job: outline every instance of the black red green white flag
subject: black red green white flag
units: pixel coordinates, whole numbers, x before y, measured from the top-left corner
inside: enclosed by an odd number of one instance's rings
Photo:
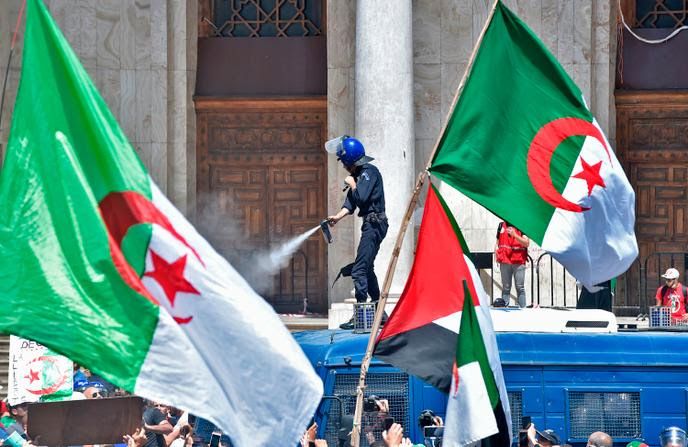
[[[422,379],[449,394],[449,408],[456,407],[452,399],[463,409],[449,419],[446,430],[459,441],[457,445],[464,445],[489,436],[493,446],[507,446],[511,444],[510,410],[489,309],[489,296],[485,293],[477,271],[472,263],[455,219],[433,185],[428,191],[413,266],[399,301],[377,339],[374,356]],[[454,432],[449,427],[449,422],[456,424]]]
[[[528,27],[499,1],[487,28],[462,91],[444,132],[430,169],[431,173],[518,228],[557,259],[576,278],[588,286],[610,279],[626,271],[637,256],[638,248],[634,232],[635,212],[635,195],[618,160],[600,127],[585,103],[582,93],[554,57]]]

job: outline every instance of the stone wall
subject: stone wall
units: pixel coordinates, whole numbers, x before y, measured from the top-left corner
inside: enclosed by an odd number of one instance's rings
[[[195,83],[197,35],[197,0],[44,0],[55,20],[99,90],[157,184],[183,212],[193,209],[195,192],[195,114],[192,99]],[[12,62],[0,132],[0,140],[4,148],[7,141],[20,70],[24,28],[22,23]],[[12,34],[20,6],[21,0],[3,0],[0,10],[0,68],[4,74]]]

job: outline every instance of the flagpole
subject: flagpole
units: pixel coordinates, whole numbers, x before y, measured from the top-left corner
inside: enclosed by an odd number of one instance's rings
[[[2,92],[0,98],[0,131],[2,128],[2,120],[4,105],[5,95],[13,53],[19,28],[23,14],[25,8],[26,0],[23,0],[21,6],[20,10],[15,27],[13,35],[11,42],[5,74],[3,83]],[[1,143],[0,148],[1,150]]]
[[[409,223],[419,199],[420,193],[441,141],[465,84],[474,62],[478,50],[500,0],[494,0],[484,25],[471,53],[470,58],[454,96],[452,103],[424,170],[419,175],[401,224],[387,269],[380,298],[378,303],[365,354],[361,366],[354,417],[354,422],[351,437],[351,446],[356,447],[360,446],[361,423],[365,385],[365,379],[369,368],[376,339],[380,326],[384,309],[388,296],[403,240]]]

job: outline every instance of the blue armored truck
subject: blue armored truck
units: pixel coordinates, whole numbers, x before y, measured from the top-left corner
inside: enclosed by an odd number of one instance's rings
[[[651,445],[659,445],[658,435],[663,427],[677,426],[685,429],[688,423],[688,333],[678,330],[618,330],[614,315],[604,311],[591,310],[585,311],[546,309],[494,309],[492,313],[509,399],[514,436],[521,427],[522,416],[530,416],[538,429],[554,429],[560,436],[563,443],[585,447],[588,436],[595,431],[603,431],[613,436],[615,445],[622,446],[633,440],[642,440]],[[326,394],[315,417],[319,427],[318,436],[327,440],[329,446],[339,446],[354,410],[359,373],[369,334],[356,334],[349,331],[322,330],[298,332],[294,335],[323,381]],[[405,433],[416,443],[423,443],[423,434],[418,424],[418,417],[423,410],[430,409],[444,417],[447,396],[416,378],[373,358],[366,382],[365,396],[374,395],[389,402],[391,416],[404,427]],[[366,436],[361,436],[361,445],[369,445]],[[374,423],[364,415],[362,425]]]

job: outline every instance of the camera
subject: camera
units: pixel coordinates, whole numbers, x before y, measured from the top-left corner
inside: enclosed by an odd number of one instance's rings
[[[424,445],[427,447],[441,447],[443,435],[444,427],[432,425],[423,427],[424,439]]]
[[[214,431],[211,436],[209,444],[209,447],[219,447],[220,440],[221,436],[221,432],[217,431]]]
[[[372,412],[379,411],[380,409],[376,401],[380,399],[376,396],[372,395],[364,399],[363,404],[363,411],[366,412]]]
[[[427,409],[422,411],[418,419],[418,423],[421,428],[423,428],[429,426],[435,425],[435,413],[431,410]]]
[[[385,431],[388,431],[395,422],[395,421],[394,417],[390,416],[389,416],[385,418],[383,423],[383,427]]]
[[[528,447],[529,444],[527,431],[530,426],[532,422],[530,416],[523,416],[522,418],[521,429],[518,434],[518,447]]]

